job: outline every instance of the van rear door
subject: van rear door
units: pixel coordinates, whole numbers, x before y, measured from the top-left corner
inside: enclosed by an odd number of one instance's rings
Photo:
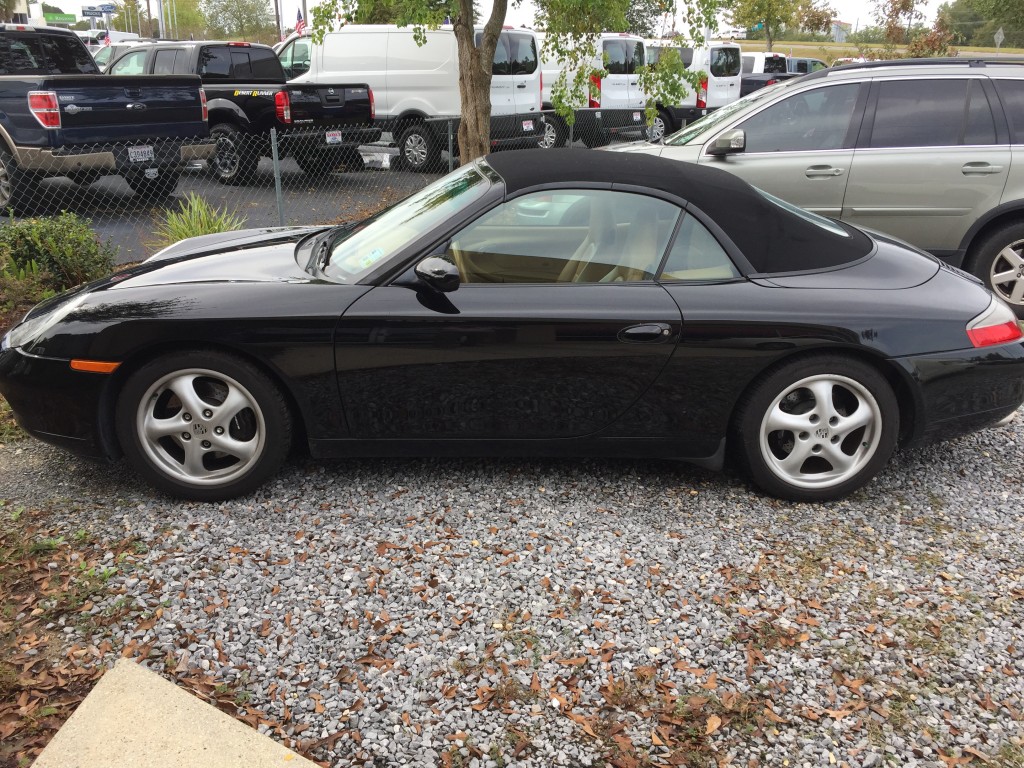
[[[738,99],[740,94],[741,48],[737,45],[711,45],[709,52],[707,98],[707,109],[716,109],[729,104]]]
[[[541,108],[541,72],[538,59],[538,50],[535,35],[530,32],[511,31],[502,34],[508,39],[513,86],[513,96],[516,115],[527,115],[537,113]]]
[[[490,89],[492,117],[512,115],[516,113],[512,70],[511,53],[508,36],[500,33],[496,46],[492,66],[492,77]],[[478,47],[482,39],[482,33],[477,32],[476,43]]]

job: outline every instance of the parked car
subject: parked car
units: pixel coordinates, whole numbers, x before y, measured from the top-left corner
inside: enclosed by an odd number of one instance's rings
[[[170,74],[159,79],[103,76],[83,43],[73,32],[57,28],[0,23],[0,211],[25,209],[38,194],[38,182],[45,177],[65,176],[79,184],[89,184],[103,175],[121,175],[138,196],[160,200],[174,190],[185,164],[209,156],[213,146],[195,141],[208,133],[206,97],[198,77]]]
[[[791,71],[787,56],[781,53],[773,52],[747,52],[742,55],[742,67],[740,95],[745,96],[757,90],[799,76],[795,71]]]
[[[790,56],[787,60],[787,71],[794,74],[806,74],[828,68],[828,66],[824,61],[815,58],[795,57]]]
[[[156,39],[146,38],[148,39],[129,40],[102,46],[92,51],[94,60],[101,70],[105,72],[110,63],[117,58],[130,49],[140,45],[146,45],[158,42]]]
[[[871,62],[824,70],[756,92],[667,138],[663,148],[637,144],[627,151],[659,154],[667,159],[716,166],[808,210],[855,225],[889,233],[975,274],[1024,318],[1024,173],[1014,147],[1024,143],[1024,72],[1019,64],[998,60],[954,58]]]
[[[1024,341],[1012,312],[976,280],[900,242],[805,212],[717,169],[641,155],[535,150],[494,154],[458,169],[386,211],[360,223],[224,233],[185,240],[114,276],[50,299],[33,309],[0,344],[0,390],[28,432],[78,453],[109,458],[124,453],[143,478],[167,493],[207,502],[251,492],[269,478],[298,440],[315,456],[398,455],[488,455],[673,457],[716,468],[731,449],[760,488],[789,500],[835,499],[871,481],[897,447],[953,436],[1010,419],[1024,400]],[[521,219],[547,208],[543,223],[531,227]]]
[[[166,72],[198,74],[202,79],[209,101],[210,136],[216,140],[217,152],[209,164],[220,183],[243,184],[251,181],[261,156],[271,156],[270,132],[273,127],[282,132],[278,139],[280,155],[291,154],[301,169],[310,174],[343,166],[351,170],[363,170],[363,161],[357,147],[377,141],[382,133],[373,124],[374,115],[373,96],[365,82],[299,85],[287,83],[280,61],[269,46],[248,42],[176,41],[147,46],[128,52],[111,63],[107,72],[155,75]]]
[[[418,45],[411,28],[388,25],[347,25],[325,35],[323,45],[314,45],[309,35],[292,35],[278,52],[291,85],[301,87],[348,79],[367,83],[373,89],[378,125],[393,134],[400,153],[394,165],[418,171],[437,170],[441,152],[448,147],[448,121],[430,118],[452,118],[455,136],[461,109],[459,90],[459,60],[455,35],[450,27],[425,31],[425,45]],[[492,65],[491,94],[491,147],[526,146],[535,142],[542,131],[541,80],[535,32],[527,29],[504,29],[500,34]],[[483,28],[476,31],[478,44]]]

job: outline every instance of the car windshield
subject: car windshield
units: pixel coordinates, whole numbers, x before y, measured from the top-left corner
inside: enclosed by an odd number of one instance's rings
[[[488,168],[481,162],[458,169],[380,214],[336,235],[331,247],[329,260],[323,274],[332,279],[348,283],[356,282],[383,262],[396,254],[416,238],[420,237],[481,198],[490,187],[487,175]]]
[[[679,146],[687,144],[706,133],[714,130],[740,112],[745,111],[749,107],[775,95],[777,90],[786,87],[787,83],[781,83],[760,89],[695,121],[665,139],[664,144],[671,146]]]

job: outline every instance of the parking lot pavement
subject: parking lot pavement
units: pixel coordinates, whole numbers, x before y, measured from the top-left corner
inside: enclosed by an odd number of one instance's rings
[[[1008,426],[899,455],[871,486],[836,504],[789,504],[758,495],[738,478],[665,463],[617,461],[413,460],[295,461],[254,497],[220,504],[179,503],[151,494],[120,465],[98,468],[28,440],[0,448],[0,500],[72,541],[134,542],[122,559],[110,553],[106,594],[81,610],[83,620],[46,627],[102,664],[133,656],[183,685],[221,691],[248,723],[334,766],[762,765],[766,766],[1020,764],[1024,689],[1024,513],[1019,482],[1024,473],[1024,411]]]

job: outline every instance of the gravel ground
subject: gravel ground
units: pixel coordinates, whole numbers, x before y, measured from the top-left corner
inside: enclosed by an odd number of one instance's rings
[[[230,692],[247,721],[335,766],[673,765],[868,766],[1024,765],[1024,555],[1021,480],[1024,475],[1024,411],[1015,424],[901,455],[869,488],[838,504],[794,505],[759,496],[739,478],[664,463],[398,460],[293,463],[255,497],[220,505],[181,504],[151,494],[121,466],[97,468],[29,440],[0,448],[0,500],[45,516],[70,537],[81,531],[101,541],[138,540],[135,556],[110,560],[106,598],[89,608],[91,614],[120,616],[112,623],[54,627],[107,666],[124,653],[179,681],[205,679]]]

